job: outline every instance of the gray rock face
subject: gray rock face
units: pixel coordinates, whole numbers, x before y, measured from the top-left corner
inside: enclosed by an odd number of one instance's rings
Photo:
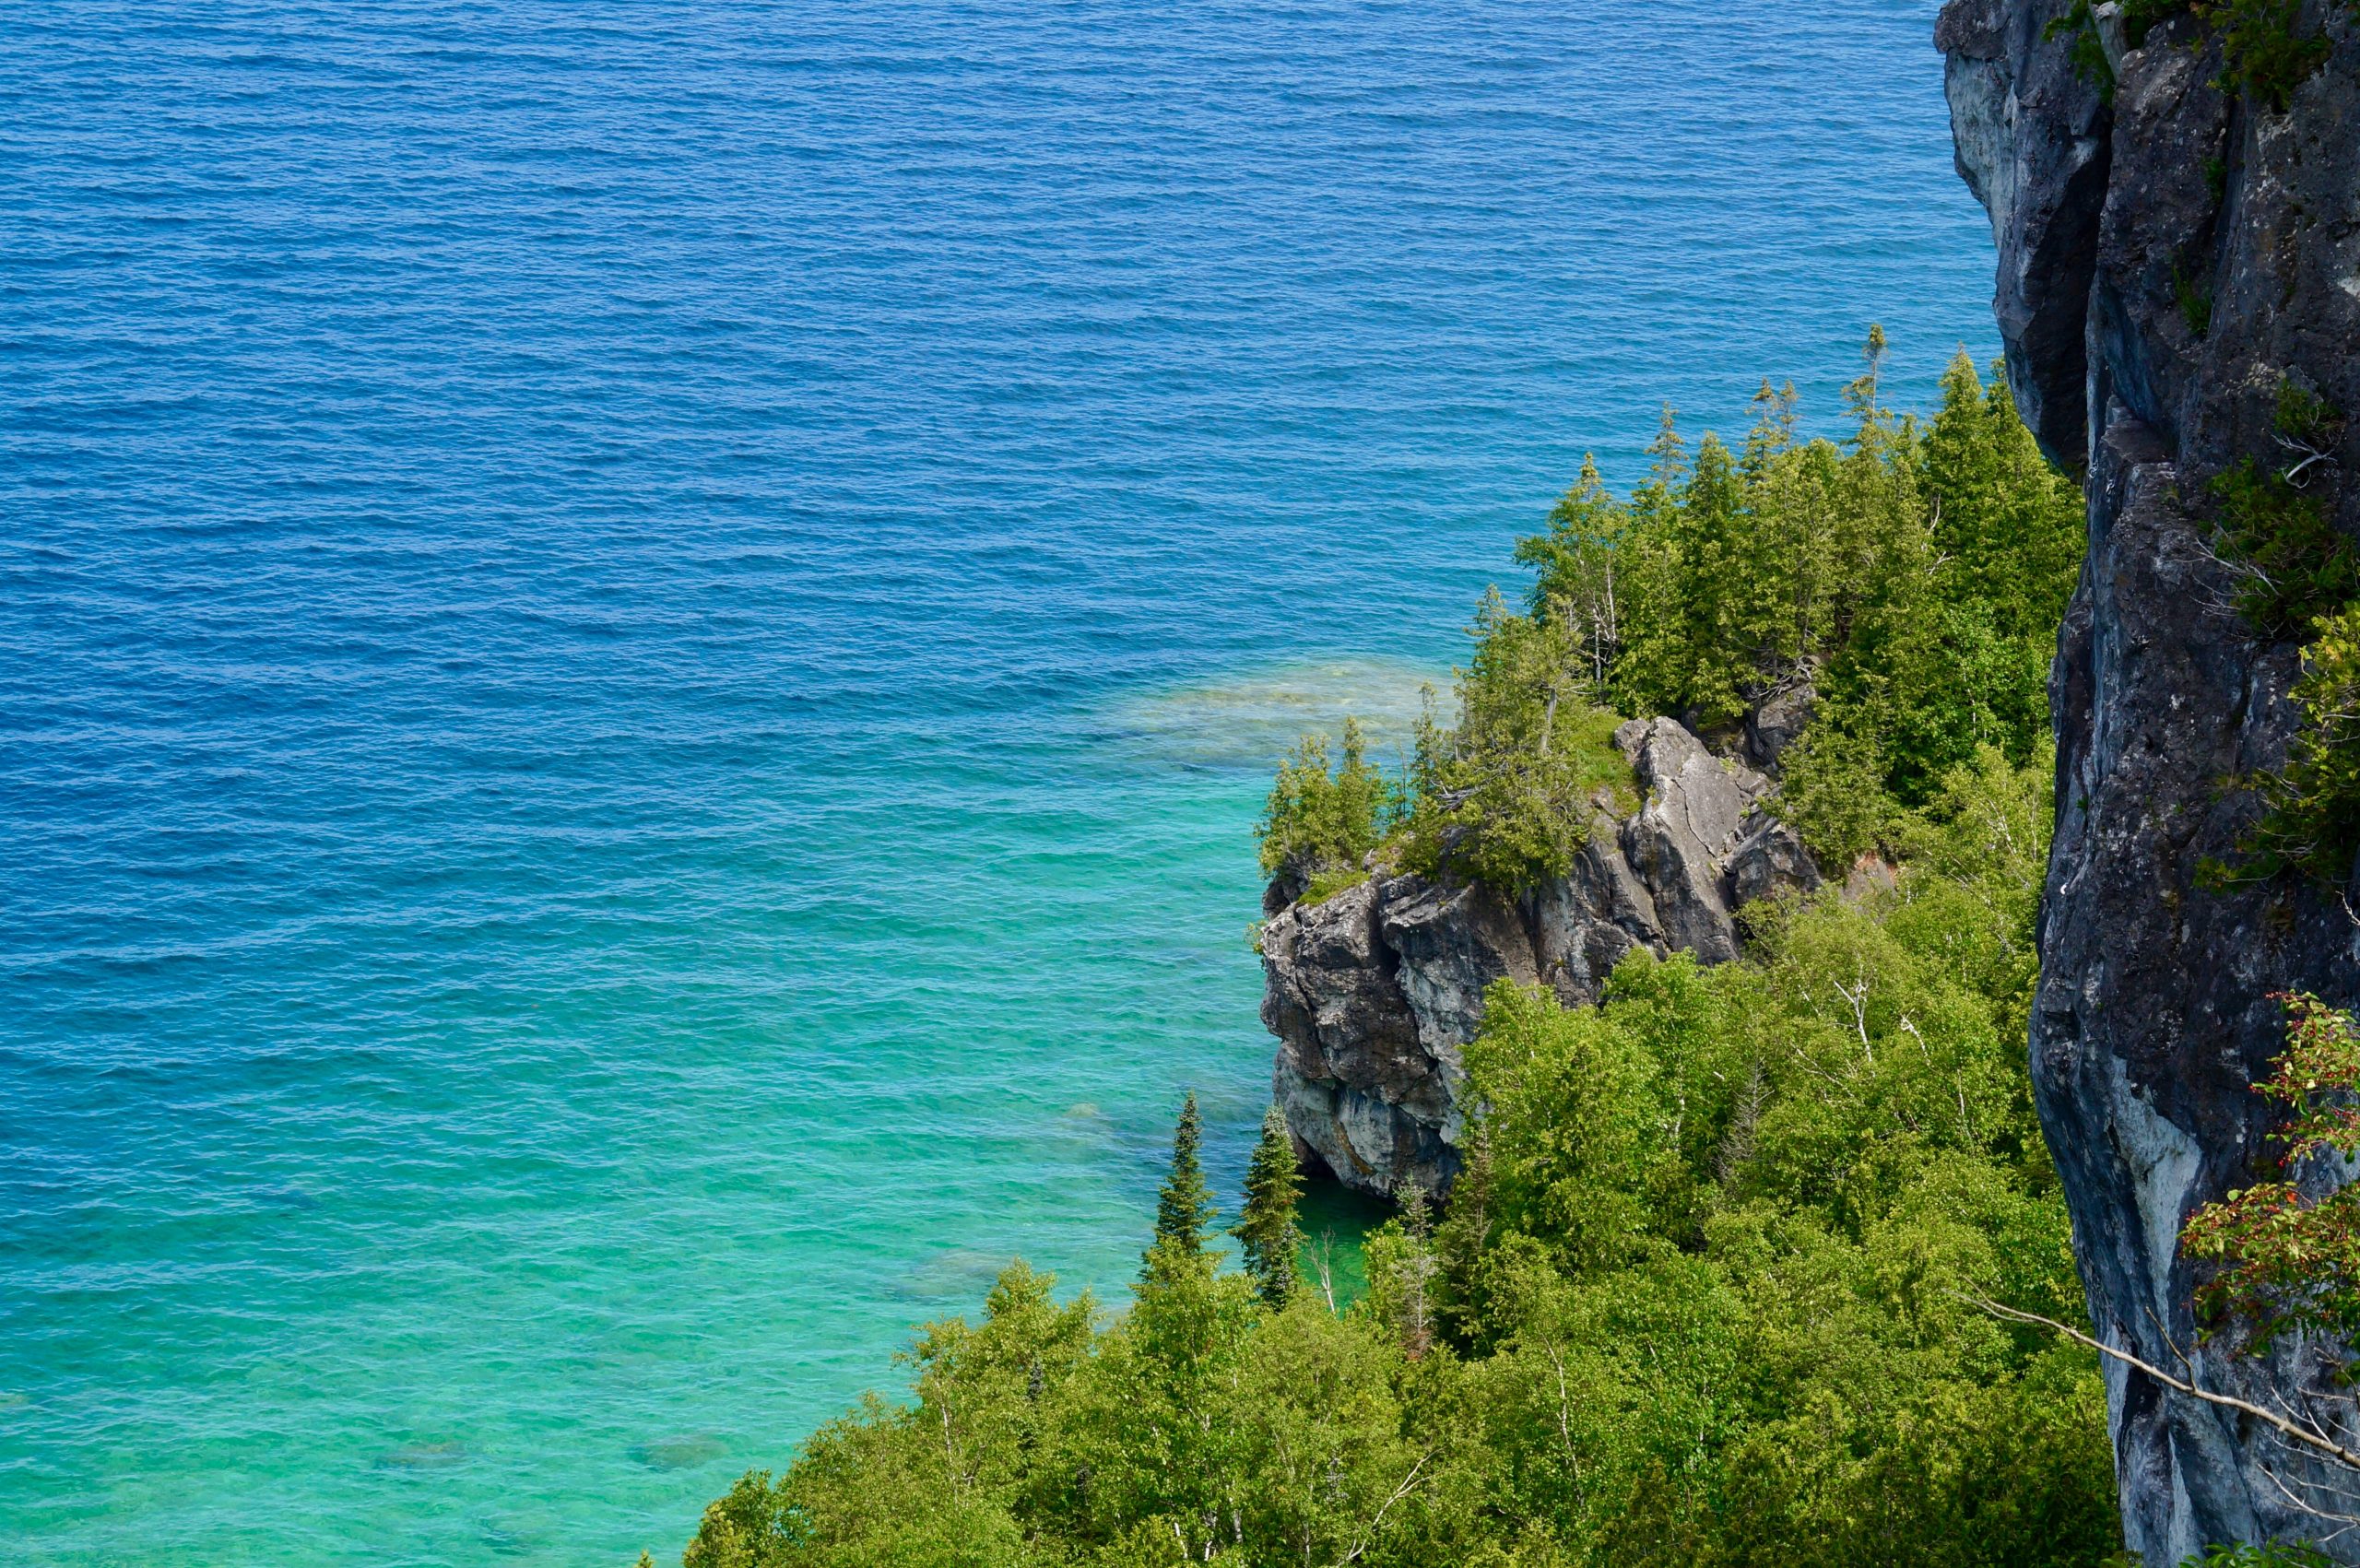
[[[2275,989],[2310,989],[2342,1006],[2360,1000],[2360,931],[2333,890],[2285,883],[2218,893],[2198,885],[2200,861],[2231,854],[2253,808],[2219,781],[2281,761],[2299,715],[2285,696],[2299,666],[2296,647],[2257,635],[2228,607],[2230,578],[2208,549],[2208,483],[2243,456],[2288,464],[2270,432],[2277,387],[2289,375],[2347,412],[2360,411],[2360,40],[2342,6],[2305,3],[2301,27],[2331,39],[2333,56],[2281,113],[2217,90],[2219,51],[2184,18],[2155,29],[2138,50],[2113,39],[2119,84],[2110,110],[2064,63],[2065,44],[2039,37],[2060,0],[1952,0],[1940,24],[1961,172],[1990,210],[2000,257],[1997,304],[2018,404],[2052,456],[2088,472],[2090,553],[2062,633],[2050,685],[2059,738],[2058,825],[2042,923],[2043,972],[2029,1041],[2035,1096],[2072,1208],[2077,1256],[2099,1334],[2159,1365],[2189,1359],[2200,1382],[2273,1406],[2335,1418],[2321,1347],[2293,1344],[2264,1363],[2198,1343],[2177,1232],[2190,1210],[2249,1179],[2272,1118],[2248,1087],[2284,1043]],[[2360,1562],[2360,1542],[2303,1504],[2350,1514],[2319,1472],[2262,1429],[2108,1363],[2109,1407],[2129,1544],[2154,1562],[2175,1562],[2206,1544],[2283,1535],[2322,1539],[2341,1561]],[[2360,533],[2360,421],[2353,421],[2312,485],[2346,534]]]
[[[1726,862],[1742,837],[1740,827],[1769,788],[1766,778],[1717,759],[1675,720],[1658,719],[1649,722],[1632,721],[1616,731],[1616,743],[1629,756],[1647,801],[1620,830],[1621,849],[1634,875],[1653,894],[1661,939],[1671,948],[1694,951],[1705,962],[1725,962],[1738,952],[1737,937],[1721,883]]]
[[[1716,757],[1674,720],[1626,724],[1616,735],[1647,796],[1644,806],[1624,822],[1600,812],[1570,873],[1513,901],[1481,886],[1383,874],[1313,906],[1284,900],[1261,934],[1267,986],[1261,1017],[1280,1042],[1273,1085],[1299,1149],[1349,1186],[1388,1195],[1407,1180],[1440,1192],[1457,1168],[1465,1075],[1459,1050],[1480,1026],[1484,989],[1502,976],[1548,984],[1568,1006],[1594,1003],[1615,962],[1643,944],[1660,956],[1684,947],[1715,962],[1738,953],[1737,908],[1784,887],[1814,888],[1819,874],[1791,830],[1761,808],[1772,786],[1763,775]]]
[[[1941,13],[1936,41],[1947,57],[1946,83],[1959,171],[1989,213],[2000,259],[1995,301],[2012,391],[2026,422],[2053,460],[2078,471],[2083,459],[2085,414],[2083,320],[2096,250],[2095,217],[2107,183],[2109,149],[2106,108],[2096,88],[2076,77],[2064,43],[2042,41],[2044,29],[2071,7],[2067,0],[1959,0]]]
[[[1753,765],[1774,777],[1779,776],[1784,754],[1800,737],[1814,710],[1816,694],[1811,673],[1807,671],[1779,685],[1758,701],[1745,718],[1744,731],[1748,757]]]

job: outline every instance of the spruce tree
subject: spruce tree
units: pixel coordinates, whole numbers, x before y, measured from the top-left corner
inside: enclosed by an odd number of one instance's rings
[[[1250,1161],[1245,1183],[1245,1200],[1239,1222],[1230,1232],[1240,1241],[1247,1274],[1254,1279],[1258,1298],[1274,1310],[1283,1309],[1298,1286],[1297,1252],[1301,1238],[1297,1221],[1300,1179],[1292,1139],[1282,1111],[1275,1103],[1266,1111],[1259,1141]]]
[[[1153,1248],[1166,1248],[1191,1260],[1202,1256],[1204,1228],[1216,1213],[1200,1166],[1201,1121],[1195,1094],[1191,1091],[1186,1097],[1175,1129],[1170,1172],[1160,1194]]]

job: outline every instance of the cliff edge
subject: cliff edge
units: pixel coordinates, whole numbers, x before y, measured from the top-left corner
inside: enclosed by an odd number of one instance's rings
[[[2086,474],[2089,549],[2052,668],[2059,813],[2041,927],[2042,976],[2030,1025],[2033,1092],[2070,1201],[2078,1263],[2098,1334],[2157,1365],[2190,1368],[2199,1383],[2350,1430],[2351,1395],[2331,1382],[2342,1357],[2295,1340],[2261,1361],[2200,1340],[2177,1233],[2190,1210],[2254,1178],[2272,1118],[2249,1087],[2285,1043],[2277,990],[2307,989],[2342,1007],[2360,1002],[2360,934],[2352,890],[2283,878],[2221,891],[2204,885],[2202,862],[2234,858],[2257,807],[2231,780],[2282,765],[2301,714],[2289,698],[2305,631],[2259,631],[2235,607],[2236,573],[2217,556],[2218,477],[2250,458],[2282,475],[2295,461],[2274,424],[2284,386],[2360,411],[2360,31],[2344,4],[2304,0],[2289,34],[2310,49],[2311,69],[2270,83],[2224,59],[2221,35],[2184,10],[2133,36],[2116,5],[2075,11],[2061,0],[1950,0],[1938,23],[1960,171],[1989,212],[2000,257],[1995,303],[2018,407],[2053,460]],[[2285,1537],[2318,1539],[2341,1561],[2360,1562],[2351,1475],[2326,1475],[2256,1422],[2177,1395],[2109,1360],[2109,1409],[2128,1544],[2152,1562],[2176,1562],[2210,1543]],[[2360,420],[2348,420],[2303,482],[2345,537],[2360,535]]]
[[[1614,964],[1640,945],[1660,956],[1684,949],[1713,963],[1738,956],[1737,909],[1782,887],[1816,887],[1819,873],[1791,828],[1764,808],[1774,781],[1742,760],[1717,756],[1675,719],[1626,722],[1613,738],[1632,765],[1644,804],[1622,819],[1600,803],[1571,871],[1513,899],[1479,883],[1387,873],[1374,855],[1367,879],[1320,901],[1283,900],[1260,934],[1266,978],[1262,1020],[1280,1041],[1273,1091],[1304,1158],[1351,1188],[1387,1197],[1406,1182],[1442,1192],[1458,1167],[1464,1071],[1459,1052],[1480,1023],[1484,989],[1501,977],[1548,984],[1567,1005],[1594,1003]],[[1747,734],[1749,754],[1769,767],[1792,729],[1754,724]]]

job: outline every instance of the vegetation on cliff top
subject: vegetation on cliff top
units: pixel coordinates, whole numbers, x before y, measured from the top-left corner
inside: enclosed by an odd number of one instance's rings
[[[1397,828],[1405,869],[1451,869],[1514,890],[1564,872],[1600,804],[1628,809],[1629,771],[1609,740],[1619,717],[1677,716],[1702,735],[1727,735],[1764,695],[1808,685],[1814,716],[1788,765],[1784,806],[1822,863],[1842,867],[1866,849],[1894,850],[1902,823],[1987,745],[2021,765],[2047,737],[2047,669],[2083,548],[2080,492],[2043,460],[1999,379],[1987,387],[1963,352],[1943,376],[1941,410],[1924,424],[1882,405],[1882,335],[1871,329],[1862,374],[1847,392],[1855,431],[1846,443],[1799,438],[1794,395],[1763,386],[1755,426],[1737,452],[1708,433],[1692,450],[1667,413],[1649,478],[1625,501],[1611,495],[1589,463],[1540,535],[1519,541],[1516,558],[1537,573],[1521,612],[1493,593],[1479,606],[1452,727],[1426,723],[1405,781],[1390,792],[1348,732],[1345,765],[1329,779],[1324,741],[1312,738],[1280,772],[1263,826],[1264,866],[1357,870],[1365,853]]]
[[[1967,1298],[2079,1322],[2066,1214],[2030,1105],[2022,1056],[2050,809],[2038,670],[2078,548],[2070,491],[2035,459],[2011,409],[1958,364],[1929,430],[1877,407],[1873,352],[1849,446],[1798,442],[1779,395],[1742,452],[1660,441],[1657,476],[1625,503],[1587,477],[1522,556],[1541,576],[1525,609],[1487,600],[1453,729],[1430,725],[1404,790],[1371,768],[1356,731],[1289,759],[1264,824],[1264,867],[1316,884],[1370,853],[1449,855],[1505,881],[1550,864],[1614,774],[1598,757],[1615,713],[1672,707],[1710,728],[1775,683],[1808,672],[1822,703],[1803,756],[1823,783],[1870,796],[1862,832],[1904,863],[1892,887],[1757,905],[1752,956],[1717,968],[1634,952],[1591,1010],[1501,982],[1468,1048],[1469,1162],[1439,1220],[1418,1191],[1366,1244],[1367,1295],[1347,1311],[1298,1284],[1292,1154],[1281,1122],[1267,1120],[1238,1223],[1245,1272],[1210,1250],[1193,1117],[1184,1113],[1154,1235],[1128,1310],[1113,1317],[1018,1263],[991,1292],[982,1321],[927,1325],[907,1354],[908,1401],[871,1400],[815,1435],[784,1474],[750,1474],[706,1513],[687,1568],[1248,1564],[2095,1564],[2118,1548],[2102,1385],[2090,1352],[1998,1321]]]

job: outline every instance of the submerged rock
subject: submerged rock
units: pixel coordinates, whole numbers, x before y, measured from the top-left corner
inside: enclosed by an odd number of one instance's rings
[[[1620,821],[1601,805],[1569,873],[1512,899],[1482,885],[1381,872],[1316,904],[1283,898],[1260,936],[1266,977],[1263,1021],[1280,1040],[1273,1087],[1302,1155],[1351,1188],[1384,1196],[1408,1181],[1440,1192],[1458,1168],[1465,1074],[1460,1050],[1480,1026],[1484,991],[1500,977],[1548,984],[1567,1005],[1594,1004],[1613,965],[1639,945],[1661,956],[1684,948],[1715,963],[1739,952],[1738,908],[1780,889],[1816,887],[1819,873],[1790,828],[1763,808],[1773,786],[1764,775],[1714,754],[1676,720],[1625,724],[1615,735],[1646,794],[1640,808]]]

